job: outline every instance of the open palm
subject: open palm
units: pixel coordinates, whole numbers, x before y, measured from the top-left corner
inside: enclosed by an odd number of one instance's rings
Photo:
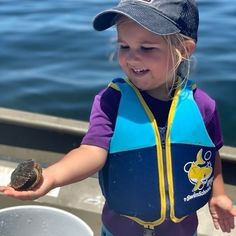
[[[220,229],[224,232],[229,232],[235,227],[234,218],[235,216],[236,218],[236,210],[233,206],[231,199],[230,199],[225,195],[219,195],[221,196],[213,197],[211,198],[209,202],[209,207],[210,213],[212,217],[213,221],[213,223],[216,229]]]

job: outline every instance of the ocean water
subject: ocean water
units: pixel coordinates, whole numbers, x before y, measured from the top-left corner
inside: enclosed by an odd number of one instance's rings
[[[94,95],[112,79],[123,75],[116,61],[110,59],[115,49],[115,30],[111,29],[103,32],[95,32],[92,27],[92,19],[100,11],[117,3],[115,0],[106,1],[88,0],[63,0],[59,1],[47,0],[38,1],[32,0],[24,0],[20,1],[12,0],[1,0],[0,7],[0,106],[76,119],[88,120]],[[236,67],[236,2],[232,0],[197,0],[200,12],[200,21],[198,46],[195,55],[196,61],[191,78],[196,80],[199,86],[215,99],[217,103],[224,137],[226,145],[236,146]]]

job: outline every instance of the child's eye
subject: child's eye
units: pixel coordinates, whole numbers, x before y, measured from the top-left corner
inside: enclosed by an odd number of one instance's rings
[[[122,50],[126,49],[129,49],[129,46],[125,45],[119,45],[120,49],[124,49]]]
[[[151,51],[155,49],[154,47],[147,47],[143,46],[142,45],[141,50],[146,51]]]

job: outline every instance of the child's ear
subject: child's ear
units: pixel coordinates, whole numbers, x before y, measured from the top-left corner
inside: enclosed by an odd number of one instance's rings
[[[186,58],[190,57],[193,53],[196,47],[196,43],[192,40],[191,39],[187,39],[186,41],[185,39],[183,43],[185,48],[184,50],[181,50],[182,55],[185,59]],[[185,54],[188,53],[188,55]]]

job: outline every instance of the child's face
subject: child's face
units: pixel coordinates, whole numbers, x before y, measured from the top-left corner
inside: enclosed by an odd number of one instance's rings
[[[128,77],[131,82],[138,88],[147,92],[151,95],[157,98],[165,100],[168,99],[168,87],[166,83],[170,83],[167,78],[171,78],[171,68],[173,68],[171,60],[171,54],[168,46],[164,38],[149,31],[145,29],[135,22],[127,18],[123,18],[123,19],[119,21],[117,25],[118,41],[118,57],[119,63],[122,69]]]

